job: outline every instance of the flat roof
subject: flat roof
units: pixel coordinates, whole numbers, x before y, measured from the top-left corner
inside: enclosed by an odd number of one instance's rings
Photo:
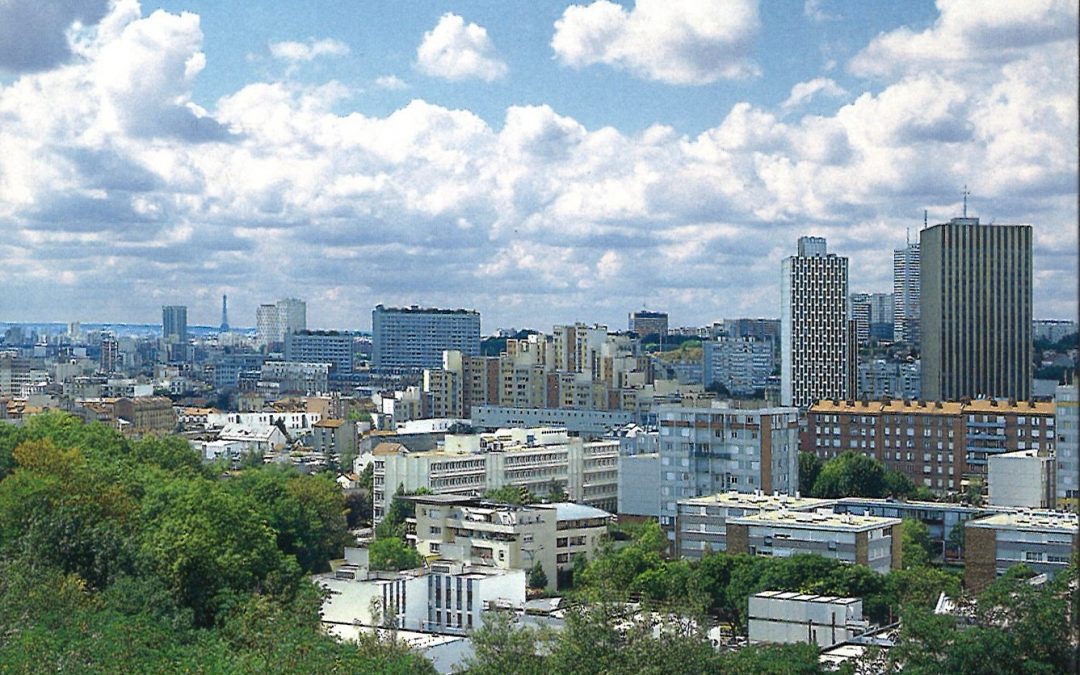
[[[769,590],[755,593],[752,597],[809,602],[835,604],[852,604],[857,602],[861,602],[861,598],[834,596],[829,596],[803,593],[792,591]]]
[[[803,529],[821,529],[851,531],[862,531],[902,524],[902,520],[898,518],[844,514],[812,512],[764,511],[753,515],[730,518],[726,521],[730,524],[757,525]]]
[[[556,510],[556,517],[558,521],[579,520],[599,518],[612,518],[613,514],[598,508],[585,505],[568,502],[561,502],[553,504]]]
[[[766,509],[778,509],[784,507],[791,509],[801,510],[834,504],[836,500],[773,494],[742,493],[735,491],[727,491],[716,494],[679,500],[678,505],[705,506],[721,506]]]
[[[956,415],[978,413],[1006,413],[1022,415],[1054,415],[1056,405],[1052,402],[1032,402],[1022,401],[1013,403],[1006,401],[983,399],[973,400],[969,402],[910,399],[890,399],[886,402],[879,400],[844,400],[822,399],[811,406],[810,412],[821,413],[865,414],[869,415],[888,414]]]
[[[993,529],[1005,529],[1043,531],[1070,532],[1074,534],[1080,530],[1080,518],[1077,514],[1058,511],[1021,511],[1008,513],[1000,513],[982,518],[967,521],[966,526]]]

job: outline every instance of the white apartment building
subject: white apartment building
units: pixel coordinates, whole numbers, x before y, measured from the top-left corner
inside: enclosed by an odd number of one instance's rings
[[[678,501],[727,491],[795,494],[798,487],[798,410],[788,407],[749,409],[726,408],[715,402],[711,408],[663,407],[658,410],[661,500],[660,523],[673,540]]]
[[[988,500],[990,505],[997,506],[1049,509],[1054,508],[1055,492],[1055,479],[1054,475],[1055,459],[1048,451],[1021,450],[1017,451],[989,455],[987,476]]]
[[[503,429],[493,433],[466,435],[447,435],[440,450],[413,453],[398,443],[383,443],[373,449],[374,476],[373,507],[375,521],[381,520],[399,488],[411,493],[422,487],[438,494],[477,495],[508,485],[520,486],[539,496],[547,496],[554,488],[563,489],[571,500],[614,511],[617,498],[618,440],[588,441],[568,436],[566,429],[536,428],[532,429]]]
[[[306,432],[323,418],[318,412],[283,412],[273,411],[251,412],[222,412],[211,409],[202,409],[203,419],[207,427],[218,428],[228,425],[253,426],[271,426],[280,423],[291,433],[298,432]]]
[[[918,348],[920,341],[920,244],[908,242],[903,249],[894,249],[893,266],[894,340],[907,343]]]
[[[1080,408],[1078,408],[1078,388],[1076,384],[1057,386],[1055,398],[1056,458],[1056,508],[1077,512],[1080,508]]]
[[[830,513],[824,511],[802,512],[780,511],[763,511],[753,515],[728,518],[726,526],[726,550],[730,553],[748,553],[752,555],[786,557],[798,554],[815,554],[849,563],[866,565],[876,572],[883,574],[901,567],[901,535],[902,519]]]
[[[612,514],[590,506],[570,503],[543,504],[523,506],[495,503],[476,498],[447,495],[422,495],[408,498],[416,504],[415,533],[417,551],[423,556],[440,557],[470,564],[529,571],[539,562],[547,577],[548,589],[557,589],[560,572],[564,574],[571,569],[576,555],[583,554],[591,559],[597,550],[612,520]]]
[[[805,409],[822,399],[847,399],[853,372],[848,363],[853,357],[848,340],[848,258],[827,253],[826,239],[818,237],[800,237],[798,241],[798,255],[784,259],[782,267],[781,320],[781,403]]]
[[[1080,545],[1080,528],[1077,514],[1026,509],[1018,512],[1001,513],[965,522],[965,586],[971,591],[979,592],[1016,564],[1023,563],[1038,573],[1053,576],[1067,568],[1072,555]]]
[[[393,626],[400,630],[421,631],[445,634],[465,634],[484,626],[484,611],[496,609],[520,610],[525,603],[526,574],[523,570],[467,565],[455,561],[435,560],[422,568],[397,572],[371,571],[362,555],[358,562],[349,562],[350,555],[347,548],[347,562],[332,573],[317,575],[313,580],[330,593],[321,607],[322,622],[326,627],[359,625],[372,627]]]
[[[306,303],[302,300],[294,298],[279,299],[276,304],[264,304],[259,306],[256,311],[256,347],[263,347],[272,343],[280,343],[284,341],[286,335],[306,329]]]
[[[748,601],[748,639],[751,644],[765,643],[784,644],[802,643],[814,644],[820,648],[827,648],[846,641],[866,631],[870,624],[863,619],[862,599],[775,591],[764,591],[751,596]]]
[[[819,509],[831,510],[834,500],[790,496],[785,494],[743,493],[729,491],[712,495],[680,500],[677,505],[675,551],[679,558],[698,559],[709,553],[727,551],[727,519],[752,515],[764,512],[807,512]]]

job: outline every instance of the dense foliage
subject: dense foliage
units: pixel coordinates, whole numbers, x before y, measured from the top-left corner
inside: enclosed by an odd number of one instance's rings
[[[344,503],[338,487],[329,476],[305,476],[287,468],[259,467],[223,475],[205,466],[182,438],[129,440],[100,424],[85,425],[70,416],[55,413],[33,417],[23,426],[0,425],[0,672],[114,672],[121,667],[136,672],[431,672],[431,664],[398,645],[372,638],[355,645],[340,643],[320,631],[319,622],[320,593],[305,575],[329,569],[329,559],[338,556],[345,541]]]
[[[799,453],[799,489],[803,495],[824,498],[857,497],[873,498],[892,497],[926,500],[934,500],[937,496],[930,490],[921,486],[916,486],[912,480],[900,471],[886,469],[885,465],[877,459],[861,453],[848,451],[824,463],[812,453]]]

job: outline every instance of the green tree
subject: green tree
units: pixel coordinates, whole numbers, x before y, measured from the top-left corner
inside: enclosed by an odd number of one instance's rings
[[[538,560],[534,565],[529,572],[527,581],[529,588],[536,589],[543,589],[547,587],[548,583],[548,579],[541,563]]]
[[[923,523],[917,520],[905,518],[902,524],[901,534],[902,564],[905,569],[927,567],[935,552],[930,540],[928,527]]]
[[[910,496],[916,491],[916,487],[913,481],[904,473],[896,470],[887,470],[884,476],[884,494],[888,496],[901,498]]]
[[[522,505],[532,504],[538,501],[536,497],[524,487],[513,485],[506,485],[500,488],[488,490],[484,494],[484,498],[495,502]]]
[[[856,496],[876,498],[882,496],[885,487],[884,476],[885,472],[884,465],[874,458],[856,452],[846,452],[841,455],[826,462],[814,483],[813,494],[818,497],[833,498]]]
[[[822,462],[815,453],[805,452],[800,452],[798,456],[798,466],[799,488],[800,494],[804,496],[810,496],[813,492],[813,487],[822,468]]]
[[[405,543],[398,537],[388,537],[374,540],[369,548],[369,567],[374,570],[395,570],[414,569],[419,567],[423,564],[423,560],[417,551]]]
[[[495,611],[484,614],[484,625],[472,633],[473,653],[457,671],[478,675],[545,675],[549,672],[540,653],[540,645],[546,644],[545,634],[534,628],[515,625],[515,617],[512,613]]]

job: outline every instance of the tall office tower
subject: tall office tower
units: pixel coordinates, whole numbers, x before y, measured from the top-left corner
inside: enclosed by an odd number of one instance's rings
[[[283,343],[286,335],[306,330],[306,303],[302,300],[291,298],[278,300],[276,304],[262,304],[257,308],[256,317],[256,343],[260,347],[276,343]]]
[[[658,312],[643,310],[632,312],[629,316],[628,326],[629,330],[635,332],[640,337],[645,337],[651,335],[655,335],[666,336],[669,327],[668,318],[668,314],[664,312]]]
[[[101,372],[106,373],[112,373],[117,371],[120,366],[120,358],[119,345],[117,339],[111,335],[102,337],[100,348],[99,367]]]
[[[474,310],[421,308],[415,305],[407,308],[384,307],[381,303],[372,311],[373,342],[372,367],[377,370],[440,368],[442,364],[442,352],[446,350],[457,350],[468,356],[478,356],[480,348],[480,314]]]
[[[173,344],[186,345],[188,340],[187,329],[187,306],[162,306],[162,333],[164,341],[169,344]]]
[[[907,343],[917,349],[920,345],[920,244],[909,242],[904,249],[894,249],[893,264],[893,304],[894,341]]]
[[[870,294],[866,293],[854,293],[850,295],[849,312],[849,318],[855,322],[857,343],[861,346],[869,345],[870,335],[871,311]]]
[[[781,310],[781,399],[783,405],[805,408],[822,399],[847,398],[851,376],[847,314],[848,292],[848,258],[827,253],[826,239],[818,237],[801,237],[798,241],[798,255],[783,260]]]
[[[922,230],[920,235],[922,395],[928,399],[957,400],[965,397],[1030,399],[1032,383],[1032,234],[1030,225],[980,225],[978,218],[962,217]]]
[[[222,308],[221,317],[220,332],[224,333],[229,331],[229,327],[227,309],[227,295],[223,294],[222,299]]]

